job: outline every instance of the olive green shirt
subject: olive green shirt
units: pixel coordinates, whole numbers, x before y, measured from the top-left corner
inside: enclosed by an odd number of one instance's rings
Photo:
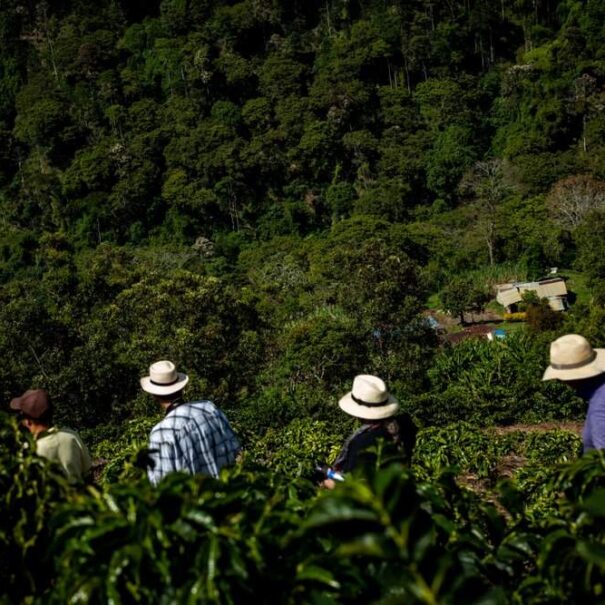
[[[50,429],[40,434],[36,440],[36,450],[37,454],[51,461],[59,463],[66,475],[69,481],[73,483],[81,482],[89,471],[91,467],[91,460],[88,450],[76,432],[71,430],[55,427],[51,427]]]

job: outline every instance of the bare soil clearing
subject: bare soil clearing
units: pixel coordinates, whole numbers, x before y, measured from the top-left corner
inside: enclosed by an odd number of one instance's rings
[[[539,431],[562,430],[566,430],[580,435],[583,427],[583,423],[579,421],[567,421],[561,422],[551,421],[547,422],[534,424],[517,424],[505,426],[499,426],[491,427],[488,429],[499,435],[515,432],[528,432]]]

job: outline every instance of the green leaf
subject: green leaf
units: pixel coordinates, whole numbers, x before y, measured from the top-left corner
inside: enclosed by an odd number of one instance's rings
[[[389,555],[387,545],[387,541],[384,535],[380,534],[365,534],[365,535],[345,543],[337,548],[337,553],[342,556],[352,556],[357,555],[381,558],[387,558]]]
[[[309,581],[321,583],[335,589],[340,589],[340,584],[331,572],[323,568],[313,565],[306,566],[303,564],[298,567],[296,575],[296,579],[300,581]]]
[[[578,542],[576,549],[582,558],[588,562],[596,565],[602,569],[605,569],[605,545],[587,540],[583,540]]]
[[[324,499],[316,510],[312,511],[304,525],[308,528],[332,524],[345,521],[372,521],[379,522],[378,514],[374,511],[359,507],[356,503],[340,499],[336,493],[335,495]]]
[[[582,504],[581,508],[593,516],[598,518],[605,517],[605,488],[599,488],[594,490],[586,500]]]

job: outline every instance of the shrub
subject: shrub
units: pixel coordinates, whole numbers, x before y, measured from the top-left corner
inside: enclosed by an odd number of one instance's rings
[[[532,303],[527,306],[526,316],[527,326],[530,333],[538,333],[551,330],[555,330],[562,324],[563,320],[561,313],[553,310],[546,299],[542,299],[536,303]]]
[[[502,318],[506,321],[524,321],[527,317],[527,316],[526,312],[515,312],[511,313],[504,313]]]
[[[247,444],[244,455],[247,461],[266,466],[270,471],[289,477],[310,477],[316,463],[330,463],[336,456],[346,436],[341,432],[337,431],[328,422],[309,418],[303,418],[294,420],[284,427],[268,429],[263,436],[251,439]]]
[[[455,422],[462,418],[479,426],[577,418],[584,414],[582,401],[566,386],[550,384],[541,380],[544,369],[547,365],[547,345],[545,340],[523,334],[512,334],[503,341],[492,342],[475,340],[468,340],[442,350],[434,359],[433,366],[428,372],[432,388],[426,393],[409,399],[405,404],[406,409],[424,425],[442,425]]]
[[[15,420],[0,412],[0,562],[0,583],[4,597],[10,602],[21,602],[29,595],[39,595],[51,582],[47,550],[49,535],[49,520],[57,506],[67,498],[71,491],[61,471],[33,453],[35,445],[32,439],[18,428]]]

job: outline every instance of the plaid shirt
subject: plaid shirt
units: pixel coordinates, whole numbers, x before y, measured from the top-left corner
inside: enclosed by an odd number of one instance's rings
[[[198,401],[179,405],[167,413],[166,417],[152,429],[149,442],[150,456],[154,464],[148,471],[149,480],[156,485],[168,472],[183,471],[191,473],[200,473],[217,477],[221,468],[234,461],[240,448],[239,443],[222,411],[209,401]]]

